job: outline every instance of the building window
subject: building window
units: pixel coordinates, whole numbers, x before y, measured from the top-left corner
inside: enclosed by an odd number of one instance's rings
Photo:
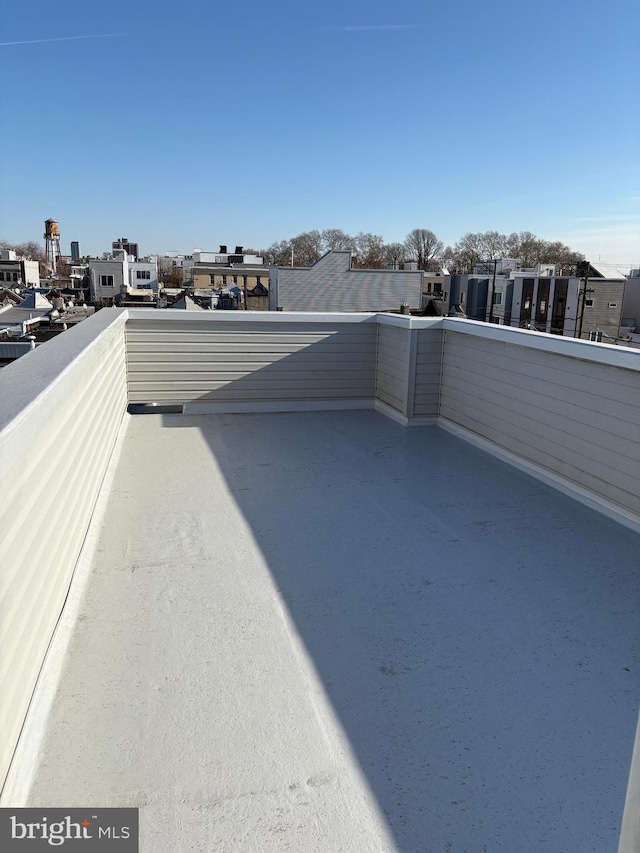
[[[429,295],[432,291],[432,285],[431,283],[427,283],[427,293],[429,293]]]
[[[0,281],[4,281],[5,280],[5,276],[4,272],[0,271]]]
[[[500,305],[502,304],[502,300],[503,294],[500,292],[496,292],[494,293],[494,297],[493,299],[494,305]]]
[[[13,272],[13,281],[16,282],[18,281],[18,274],[17,272]]]
[[[150,280],[151,276],[150,275],[150,271],[148,270],[137,270],[136,273],[136,277],[139,281],[141,279]]]
[[[593,307],[594,303],[594,300],[592,299],[585,299],[585,307]]]
[[[114,287],[114,279],[113,275],[100,275],[100,287]]]
[[[609,302],[608,304],[608,308],[617,308],[617,303],[613,302]]]

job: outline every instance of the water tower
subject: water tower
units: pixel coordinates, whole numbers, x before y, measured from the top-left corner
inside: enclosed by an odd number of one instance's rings
[[[56,273],[57,265],[61,260],[60,241],[60,235],[58,222],[51,218],[45,220],[45,231],[44,235],[45,243],[45,252],[47,260],[51,265],[53,273]]]

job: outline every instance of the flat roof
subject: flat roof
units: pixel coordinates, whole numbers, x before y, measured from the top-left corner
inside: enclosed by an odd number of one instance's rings
[[[142,851],[368,851],[612,851],[617,846],[640,697],[638,657],[638,535],[437,427],[405,428],[373,411],[273,414],[128,416],[117,460],[90,535],[96,542],[94,559],[81,563],[44,674],[38,702],[23,739],[30,745],[33,775],[23,754],[10,780],[8,806],[140,806]],[[51,690],[56,690],[49,718],[37,716]]]

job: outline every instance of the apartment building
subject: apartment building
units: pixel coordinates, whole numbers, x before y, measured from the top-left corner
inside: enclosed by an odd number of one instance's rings
[[[14,250],[4,249],[0,251],[0,288],[4,287],[13,288],[40,287],[39,265],[38,261],[26,259],[22,257],[18,257]]]
[[[101,303],[114,304],[119,302],[121,295],[128,290],[147,290],[157,294],[158,286],[157,260],[151,258],[135,259],[133,255],[128,255],[124,249],[115,249],[112,255],[98,259],[92,259],[88,262],[90,278],[90,296],[92,301]]]
[[[468,318],[571,337],[579,337],[613,343],[625,339],[621,330],[625,276],[616,268],[610,265],[585,262],[574,276],[558,275],[554,264],[543,264],[533,268],[521,268],[512,258],[497,262],[495,273],[492,264],[478,265],[473,274],[432,277],[434,294],[436,283],[442,294],[444,312],[450,314],[463,312]]]
[[[186,256],[182,259],[183,281],[186,286],[197,288],[221,288],[236,285],[252,289],[258,284],[268,285],[269,272],[262,257],[245,252],[243,246],[235,246],[235,251],[229,251],[227,246],[223,244],[216,253],[195,248],[191,256]]]

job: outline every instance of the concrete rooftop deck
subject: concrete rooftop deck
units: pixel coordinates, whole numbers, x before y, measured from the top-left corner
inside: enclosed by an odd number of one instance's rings
[[[617,845],[640,696],[638,535],[434,426],[409,430],[372,411],[314,413],[129,417],[101,517],[95,517],[90,537],[96,544],[94,559],[79,566],[6,795],[15,805],[141,806],[141,850],[150,853],[185,851],[397,851],[401,853],[611,852]],[[47,719],[44,715],[61,667],[61,676]]]

